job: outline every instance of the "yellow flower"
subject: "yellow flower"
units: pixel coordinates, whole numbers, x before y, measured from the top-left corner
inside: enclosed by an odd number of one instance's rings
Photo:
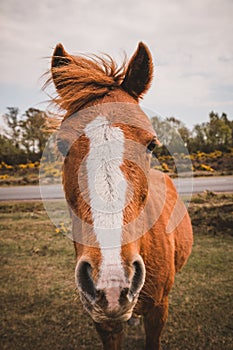
[[[27,164],[20,164],[17,166],[21,169],[26,169],[27,168]]]
[[[0,175],[0,179],[3,180],[7,179],[8,177],[9,179],[9,176],[5,174],[6,175]]]
[[[201,169],[207,171],[214,172],[214,169],[207,165],[203,164],[201,164]]]
[[[163,171],[168,172],[169,172],[169,169],[167,164],[166,163],[162,163],[162,167]]]

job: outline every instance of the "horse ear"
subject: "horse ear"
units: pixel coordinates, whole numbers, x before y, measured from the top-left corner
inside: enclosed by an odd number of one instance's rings
[[[136,99],[140,98],[145,92],[149,89],[153,75],[153,66],[151,53],[147,47],[144,43],[140,42],[136,51],[132,57],[128,65],[124,80],[121,85],[123,89]]]
[[[54,83],[57,90],[59,92],[63,85],[60,83],[59,78],[59,74],[58,69],[63,66],[68,65],[72,60],[70,56],[65,50],[62,44],[59,43],[55,48],[53,53],[51,66],[51,70]]]

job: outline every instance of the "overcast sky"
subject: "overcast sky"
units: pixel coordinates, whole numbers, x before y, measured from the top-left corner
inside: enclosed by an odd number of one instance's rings
[[[39,0],[0,0],[0,42],[1,46],[0,65],[0,114],[5,113],[7,106],[19,107],[22,113],[29,107],[45,109],[47,96],[40,91],[44,81],[39,78],[49,68],[50,62],[49,57],[57,42],[62,42],[67,51],[72,54],[105,52],[113,56],[120,64],[124,50],[129,57],[135,50],[139,41],[144,41],[150,49],[154,59],[155,75],[152,87],[142,102],[144,106],[152,108],[163,116],[175,116],[191,128],[194,124],[207,121],[209,112],[213,110],[219,113],[226,112],[231,120],[233,116],[233,0],[147,0],[143,1],[131,0]]]

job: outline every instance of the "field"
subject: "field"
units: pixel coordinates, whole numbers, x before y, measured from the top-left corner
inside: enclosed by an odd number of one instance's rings
[[[0,215],[1,241],[0,245],[1,267],[0,304],[1,309],[0,348],[10,350],[86,350],[101,349],[101,345],[92,325],[92,321],[84,311],[76,294],[74,283],[74,272],[75,260],[72,242],[61,234],[57,232],[50,222],[40,202],[16,203],[0,203]],[[194,227],[195,241],[191,258],[181,273],[177,275],[175,285],[170,296],[169,319],[163,334],[163,350],[229,350],[233,348],[233,325],[232,312],[233,308],[232,287],[233,243],[232,229],[233,195],[215,195],[211,193],[195,197],[189,208]],[[142,324],[136,327],[126,326],[126,334],[123,348],[129,350],[136,350],[143,349],[144,334]]]

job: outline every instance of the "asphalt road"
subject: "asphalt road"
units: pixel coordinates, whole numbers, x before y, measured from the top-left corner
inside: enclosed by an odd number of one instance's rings
[[[200,193],[206,190],[217,192],[233,192],[233,176],[224,176],[222,177],[204,177],[189,179],[191,178],[183,178],[175,179],[174,182],[176,186],[178,191],[181,196],[190,195],[193,193]],[[64,198],[64,195],[61,186],[57,185],[48,185],[40,187],[36,186],[25,186],[3,187],[0,188],[0,201],[17,200],[40,200],[42,197],[49,200],[56,199],[60,199]]]

